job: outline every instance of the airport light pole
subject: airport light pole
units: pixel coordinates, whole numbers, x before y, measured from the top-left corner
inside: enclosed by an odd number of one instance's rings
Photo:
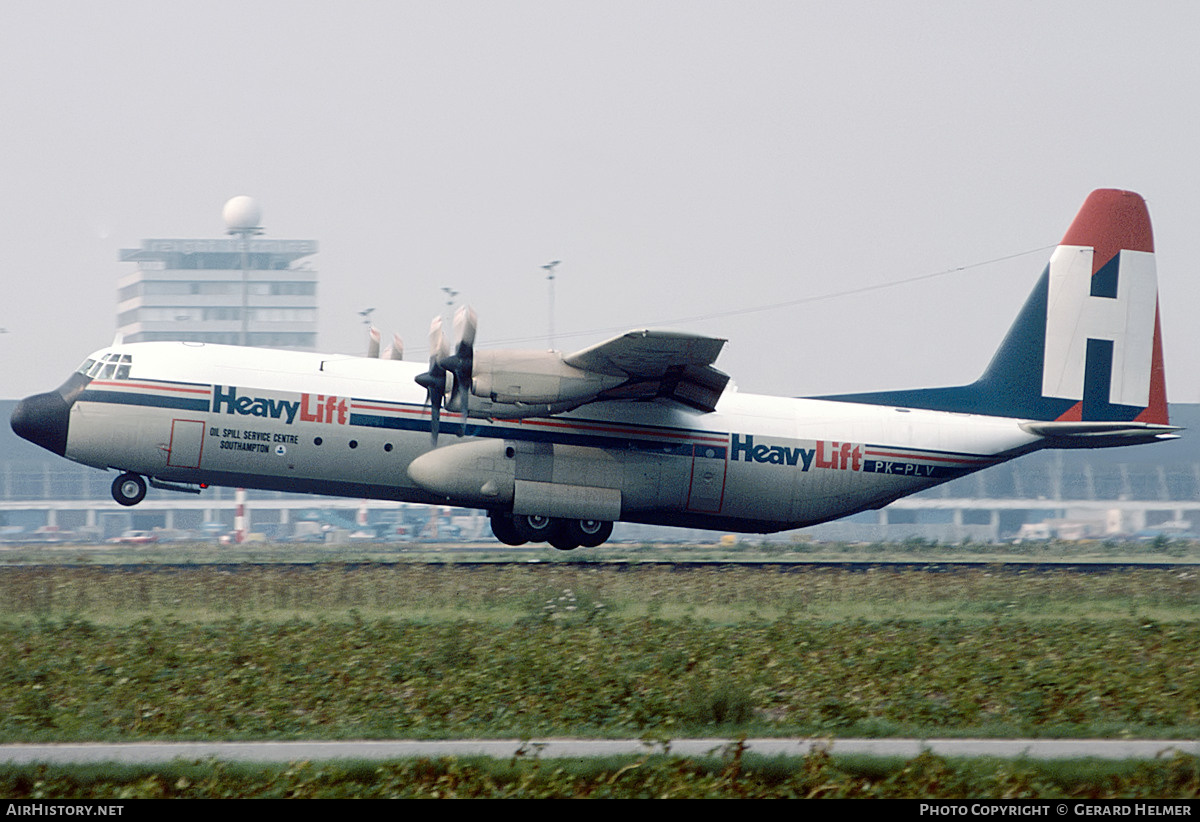
[[[261,223],[262,210],[257,201],[250,197],[242,195],[231,199],[224,205],[223,216],[227,226],[227,233],[236,236],[239,240],[240,263],[242,272],[242,300],[239,344],[246,347],[249,343],[249,318],[248,295],[249,263],[249,238],[263,234]]]
[[[553,351],[555,343],[555,330],[554,325],[555,303],[554,284],[556,267],[561,264],[561,260],[556,260],[544,265],[540,267],[547,272],[548,290],[549,303],[548,308],[548,348]]]

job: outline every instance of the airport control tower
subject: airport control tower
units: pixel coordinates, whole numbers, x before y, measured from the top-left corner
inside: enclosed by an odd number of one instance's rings
[[[138,268],[118,280],[117,327],[125,342],[172,340],[308,350],[317,349],[317,274],[306,259],[317,252],[316,240],[269,239],[262,236],[260,207],[251,197],[233,197],[225,206],[224,217],[230,237],[213,239],[146,239],[138,249],[120,249],[119,261],[136,263]]]

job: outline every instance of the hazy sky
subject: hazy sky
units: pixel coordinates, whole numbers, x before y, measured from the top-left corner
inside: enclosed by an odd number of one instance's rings
[[[791,395],[965,383],[978,376],[1043,268],[1049,251],[978,265],[1056,244],[1090,189],[1121,186],[1145,195],[1155,224],[1169,398],[1200,402],[1200,283],[1192,247],[1200,222],[1197,153],[1200,149],[1200,5],[1193,2],[725,2],[687,1],[429,2],[38,2],[0,5],[0,224],[5,234],[0,318],[5,398],[46,390],[114,335],[116,278],[132,269],[116,253],[149,237],[221,237],[223,202],[242,193],[261,201],[268,237],[318,239],[322,349],[358,352],[366,347],[358,310],[371,306],[384,333],[401,332],[414,359],[422,358],[429,319],[443,307],[442,286],[457,288],[480,314],[479,342],[545,346],[548,290],[541,264],[559,258],[556,323],[560,347],[571,351],[628,328],[665,324],[730,339],[719,362],[743,390]],[[808,302],[808,298],[962,268],[953,274],[865,294]]]

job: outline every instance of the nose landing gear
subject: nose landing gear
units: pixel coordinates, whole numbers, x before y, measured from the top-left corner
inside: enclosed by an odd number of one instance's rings
[[[112,485],[112,495],[115,501],[124,506],[133,506],[139,503],[145,498],[147,491],[146,481],[139,475],[131,472],[127,472],[117,476]]]

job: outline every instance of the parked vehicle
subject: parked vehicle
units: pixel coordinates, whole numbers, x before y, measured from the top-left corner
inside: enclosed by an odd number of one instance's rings
[[[138,530],[127,530],[120,535],[109,540],[110,544],[123,544],[136,545],[157,543],[158,539],[156,534],[150,531]]]

